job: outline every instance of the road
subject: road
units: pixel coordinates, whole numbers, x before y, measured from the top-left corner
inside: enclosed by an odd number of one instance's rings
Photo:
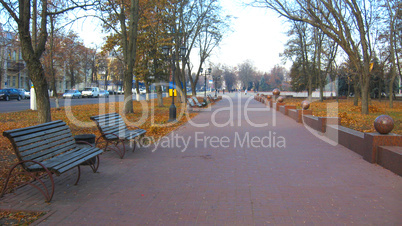
[[[110,95],[110,97],[108,98],[92,98],[70,99],[59,99],[59,104],[62,108],[67,103],[71,103],[72,106],[77,105],[95,104],[109,102],[118,102],[123,101],[124,97],[124,95]],[[5,101],[0,101],[0,113],[13,112],[23,111],[29,109],[30,109],[30,99],[26,99],[19,101],[15,100]],[[52,108],[56,107],[54,98],[50,99],[51,106]],[[143,95],[140,95],[140,100],[145,100],[146,97],[145,94],[141,94]],[[150,97],[152,99],[156,98],[156,94],[151,92]],[[135,99],[135,95],[134,94],[133,99]]]

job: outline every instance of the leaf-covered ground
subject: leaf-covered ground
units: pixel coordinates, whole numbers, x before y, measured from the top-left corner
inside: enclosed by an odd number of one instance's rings
[[[361,115],[361,102],[358,106],[354,106],[353,99],[342,99],[337,102],[334,100],[324,100],[322,103],[318,100],[313,100],[310,106],[314,116],[323,117],[341,117],[341,125],[362,132],[375,132],[374,125],[374,120],[380,115],[386,114],[392,117],[394,121],[394,128],[392,132],[398,134],[402,135],[402,101],[394,101],[394,108],[389,108],[389,101],[385,101],[371,100],[369,107],[369,115]],[[284,102],[288,105],[294,105],[301,110],[300,104],[303,99],[297,98],[286,98]]]
[[[142,102],[133,101],[134,109],[134,113],[125,115],[127,125],[137,126],[143,129],[147,130],[147,136],[151,136],[157,139],[167,134],[188,121],[188,119],[192,118],[198,113],[190,111],[186,111],[185,105],[176,101],[178,123],[172,124],[168,124],[169,114],[169,110],[171,98],[164,98],[164,107],[158,107],[156,103],[142,101]],[[69,108],[64,107],[58,110],[54,108],[51,110],[52,120],[64,120],[70,128],[73,135],[84,134],[88,133],[95,134],[98,138],[100,134],[94,122],[90,121],[90,116],[109,113],[110,112],[117,112],[121,114],[122,108],[121,103],[106,103],[102,104],[80,105]],[[37,115],[37,111],[25,110],[27,111],[8,113],[0,113],[0,129],[1,134],[5,131],[13,129],[31,126],[38,124]],[[2,189],[8,170],[13,164],[17,162],[17,158],[14,152],[11,144],[7,138],[1,135],[0,138],[0,189]],[[17,212],[10,212],[0,211],[0,225],[26,225],[41,216],[41,213]],[[11,179],[19,183],[29,179],[22,176]]]
[[[4,211],[0,211],[0,225],[28,225],[32,223],[45,214],[44,212],[25,212],[21,211],[15,212]]]

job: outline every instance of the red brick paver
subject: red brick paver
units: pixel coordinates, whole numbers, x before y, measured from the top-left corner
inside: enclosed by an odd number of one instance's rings
[[[147,224],[156,225],[192,225],[196,224],[209,225],[225,225],[308,224],[312,225],[335,224],[354,224],[397,225],[402,223],[402,178],[385,169],[369,163],[353,152],[341,146],[333,146],[313,136],[302,125],[283,115],[269,110],[262,104],[253,100],[248,103],[248,109],[254,108],[262,111],[249,111],[246,118],[244,111],[247,99],[234,97],[229,100],[225,99],[217,103],[210,112],[201,112],[193,121],[197,123],[211,123],[206,127],[200,128],[187,124],[165,138],[165,145],[152,152],[154,146],[139,149],[134,153],[128,153],[122,161],[115,153],[107,153],[101,156],[101,163],[99,173],[94,174],[85,168],[79,186],[74,186],[75,172],[57,178],[56,192],[52,202],[46,205],[38,192],[29,188],[22,188],[0,200],[0,208],[7,208],[52,211],[50,216],[37,223],[41,225],[110,225]],[[222,127],[213,126],[212,122],[223,124],[232,118],[227,110],[231,102],[233,106],[233,124]],[[189,140],[189,147],[184,151],[181,142],[168,145],[168,141],[176,141],[176,137]],[[213,141],[204,146],[205,137],[227,140],[220,145]],[[258,139],[263,139],[266,146],[271,133],[271,147],[257,147]],[[277,143],[283,136],[286,147],[273,147],[274,136]],[[249,121],[255,124],[268,123],[268,126],[258,127],[250,125]]]

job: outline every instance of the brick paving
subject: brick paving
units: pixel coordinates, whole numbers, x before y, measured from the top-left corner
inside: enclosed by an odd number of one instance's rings
[[[212,111],[202,112],[193,119],[193,123],[211,123],[206,127],[197,127],[188,123],[163,139],[163,146],[154,150],[154,146],[139,149],[134,153],[127,153],[124,159],[119,159],[115,153],[108,152],[102,155],[99,173],[93,174],[89,168],[84,168],[79,185],[73,186],[76,171],[72,170],[70,174],[57,177],[55,196],[50,204],[45,204],[40,193],[29,187],[18,189],[15,194],[10,194],[0,200],[0,208],[49,211],[47,217],[36,223],[40,225],[180,225],[290,225],[307,224],[311,225],[346,224],[402,225],[402,178],[379,166],[366,162],[358,155],[340,145],[333,146],[313,136],[304,127],[288,117],[268,109],[260,103],[245,97],[239,98],[233,96],[230,100],[224,99],[213,106]],[[183,145],[182,139],[189,141],[187,149]],[[249,110],[246,117],[244,109],[247,102]],[[232,105],[233,115],[229,114],[228,108]],[[223,127],[213,125],[214,122],[221,125],[228,124]],[[229,118],[234,122],[231,126]],[[268,125],[257,127],[263,123]]]

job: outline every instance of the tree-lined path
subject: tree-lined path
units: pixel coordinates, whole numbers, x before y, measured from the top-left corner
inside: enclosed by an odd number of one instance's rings
[[[192,225],[196,224],[213,225],[253,225],[276,224],[352,224],[396,225],[401,224],[402,196],[402,178],[385,169],[369,163],[353,152],[341,146],[333,146],[313,136],[300,124],[282,114],[270,111],[261,104],[244,96],[238,99],[238,93],[229,98],[225,98],[212,107],[212,111],[202,112],[193,119],[193,124],[188,123],[161,140],[159,147],[151,146],[126,155],[126,159],[120,159],[113,153],[107,153],[101,156],[101,162],[98,175],[91,175],[90,169],[85,169],[79,185],[74,187],[75,173],[57,178],[56,192],[52,202],[48,204],[44,203],[43,198],[38,192],[25,188],[16,191],[16,195],[10,194],[0,200],[0,208],[8,208],[51,211],[48,216],[40,225],[75,225],[79,224],[96,225],[160,224],[167,225]],[[226,124],[232,115],[233,122],[221,127],[212,124]],[[197,127],[194,123],[201,124],[210,123],[209,127]],[[247,102],[248,106],[247,118],[244,111]],[[227,108],[233,103],[232,113]],[[267,122],[269,124],[262,127],[257,126]]]

